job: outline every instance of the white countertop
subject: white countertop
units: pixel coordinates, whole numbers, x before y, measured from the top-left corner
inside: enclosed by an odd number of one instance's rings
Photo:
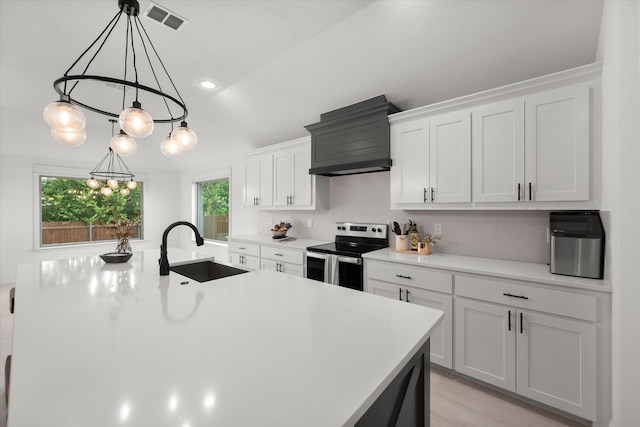
[[[306,239],[299,239],[283,241],[279,240],[274,240],[270,234],[255,234],[251,235],[229,236],[228,241],[237,241],[265,245],[286,247],[291,249],[304,250],[308,247],[330,243],[329,241],[325,241]]]
[[[411,265],[415,265],[440,269],[456,272],[477,274],[512,279],[583,289],[607,292],[611,292],[611,286],[610,281],[574,277],[551,274],[547,264],[543,264],[487,258],[435,253],[428,255],[409,254],[396,252],[389,248],[363,254],[363,258],[367,259],[396,262]]]
[[[169,276],[160,277],[158,267],[159,249],[135,253],[129,263],[105,265],[97,256],[20,265],[17,272],[9,427],[64,426],[206,426],[352,426],[430,335],[443,316],[440,311],[271,271],[256,271],[206,283],[198,283],[172,272]],[[169,248],[170,263],[200,258],[196,253]]]

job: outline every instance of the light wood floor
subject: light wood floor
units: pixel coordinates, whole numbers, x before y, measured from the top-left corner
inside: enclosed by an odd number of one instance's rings
[[[503,426],[536,427],[580,426],[583,425],[536,407],[438,369],[432,369],[431,376],[431,427],[456,427],[460,426],[481,427],[499,427]],[[9,291],[12,285],[0,285],[0,379],[0,427],[6,427],[6,411],[4,391],[4,365],[5,357],[11,353],[11,347],[13,324],[13,317],[9,311]],[[16,309],[20,309],[18,303]]]

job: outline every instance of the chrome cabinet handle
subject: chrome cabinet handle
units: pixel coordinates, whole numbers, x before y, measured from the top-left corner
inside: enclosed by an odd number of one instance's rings
[[[423,193],[423,198],[425,204],[427,201],[427,188],[424,188]]]
[[[402,288],[399,288],[399,300],[402,301],[402,292],[403,294]]]
[[[410,292],[407,288],[406,293],[406,302],[410,302],[410,298],[411,296]]]
[[[408,279],[412,279],[412,277],[411,276],[407,276],[398,274],[396,274],[396,277],[401,278]]]
[[[431,187],[431,203],[435,202],[434,201],[434,189],[435,188]]]
[[[529,298],[525,296],[510,294],[512,293],[503,293],[504,296],[513,297],[521,299],[528,300]]]
[[[273,255],[282,257],[284,255],[280,253],[276,253]]]

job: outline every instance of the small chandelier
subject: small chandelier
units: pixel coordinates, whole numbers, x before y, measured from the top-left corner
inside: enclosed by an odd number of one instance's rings
[[[86,120],[80,107],[107,116],[117,118],[123,134],[135,138],[144,138],[153,132],[155,123],[171,123],[170,137],[179,147],[179,153],[193,149],[197,143],[197,137],[194,131],[188,127],[186,120],[188,112],[184,102],[166,69],[138,16],[140,8],[138,0],[118,0],[119,10],[96,39],[90,45],[73,63],[65,73],[53,83],[54,89],[60,96],[60,100],[48,104],[43,113],[45,121],[50,125],[53,139],[66,146],[80,146],[86,139]],[[124,68],[122,78],[87,73],[93,62],[99,54],[123,15],[125,16],[126,25],[124,59]],[[88,87],[89,83],[101,83],[122,88],[122,100],[117,102],[118,110],[90,105],[79,93],[84,82]],[[145,57],[154,80],[150,83],[142,84],[138,78],[138,70],[142,69],[137,62],[137,56]],[[119,144],[112,142],[112,148],[121,155],[127,155],[135,151],[135,146],[131,147],[133,139],[127,140],[123,139]],[[153,111],[153,115],[143,109],[141,100],[145,97],[151,103],[166,107],[166,112]],[[175,95],[167,94],[162,88],[160,77],[169,82],[166,86],[172,86]],[[154,68],[150,54],[161,67]],[[172,124],[180,121],[180,126],[174,129]],[[127,98],[127,91],[133,93]],[[84,94],[91,94],[90,89]]]
[[[112,148],[114,144],[114,140],[118,135],[112,138],[108,153],[93,169],[90,173],[90,177],[87,181],[87,185],[92,189],[96,190],[102,186],[100,192],[105,196],[111,196],[118,188],[121,195],[126,196],[137,187],[137,182],[133,180],[134,176],[131,172],[117,152]],[[112,134],[115,120],[109,120],[112,124]]]

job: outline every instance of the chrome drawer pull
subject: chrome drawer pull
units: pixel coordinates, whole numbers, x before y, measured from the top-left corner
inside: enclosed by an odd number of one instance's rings
[[[513,297],[521,299],[528,300],[529,298],[525,296],[516,295],[508,293],[503,293],[504,296]]]
[[[408,279],[412,279],[412,277],[411,276],[407,276],[396,274],[396,277],[401,278]]]
[[[273,254],[276,256],[281,256],[279,257],[284,256],[283,254],[279,253],[278,253]]]

